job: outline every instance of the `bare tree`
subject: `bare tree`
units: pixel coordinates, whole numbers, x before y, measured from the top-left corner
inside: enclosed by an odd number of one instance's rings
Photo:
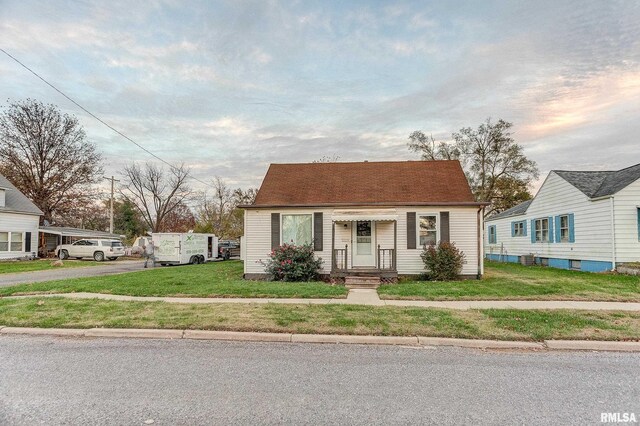
[[[140,213],[145,223],[152,232],[161,232],[164,226],[171,226],[165,223],[169,214],[181,205],[188,201],[193,193],[187,183],[189,176],[189,170],[184,164],[170,167],[168,171],[161,167],[152,163],[146,163],[142,166],[134,163],[123,167],[123,182],[119,188],[119,192],[123,198],[133,204]]]
[[[76,117],[61,113],[56,106],[29,99],[9,104],[0,116],[0,173],[9,179],[17,188],[34,202],[44,212],[43,221],[64,223],[65,216],[77,209],[81,209],[93,203],[97,195],[92,186],[102,177],[101,156],[97,151],[95,145],[89,142]]]
[[[333,154],[335,155],[327,156],[329,155],[324,155],[320,158],[316,160],[313,160],[312,163],[330,163],[337,162],[340,160],[340,156]]]
[[[237,207],[243,204],[253,204],[258,189],[252,188],[245,190],[239,188],[232,190],[220,177],[216,176],[212,183],[213,193],[210,197],[205,193],[197,209],[197,219],[198,225],[196,229],[201,232],[211,232],[223,238],[237,238],[243,235],[243,210]]]

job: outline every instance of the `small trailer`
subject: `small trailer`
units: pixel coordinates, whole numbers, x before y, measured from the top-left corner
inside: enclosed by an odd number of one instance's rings
[[[163,266],[168,265],[197,264],[206,262],[218,257],[218,238],[213,234],[191,233],[153,233],[152,238],[154,249],[155,262]]]

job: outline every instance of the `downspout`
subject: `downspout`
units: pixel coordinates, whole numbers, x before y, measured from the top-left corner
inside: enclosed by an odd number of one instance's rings
[[[616,256],[616,244],[615,221],[615,211],[614,209],[615,205],[614,196],[611,196],[610,199],[611,212],[612,246],[612,271],[616,271],[616,265],[617,261]]]
[[[484,216],[484,207],[479,207],[477,214],[477,244],[478,262],[477,279],[481,279],[483,274],[482,275],[483,269],[483,252],[482,254],[483,245],[482,243],[484,234],[483,230],[481,226],[481,215]]]

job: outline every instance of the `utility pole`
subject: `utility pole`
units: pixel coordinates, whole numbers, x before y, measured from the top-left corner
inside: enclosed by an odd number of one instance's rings
[[[114,232],[114,183],[119,181],[114,178],[114,176],[109,177],[105,177],[103,178],[111,181],[110,210],[110,223],[109,232],[112,233]]]

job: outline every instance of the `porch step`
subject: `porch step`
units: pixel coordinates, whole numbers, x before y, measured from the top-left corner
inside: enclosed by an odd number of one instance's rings
[[[380,285],[380,277],[366,276],[346,276],[345,279],[345,286],[350,289],[377,289]]]

